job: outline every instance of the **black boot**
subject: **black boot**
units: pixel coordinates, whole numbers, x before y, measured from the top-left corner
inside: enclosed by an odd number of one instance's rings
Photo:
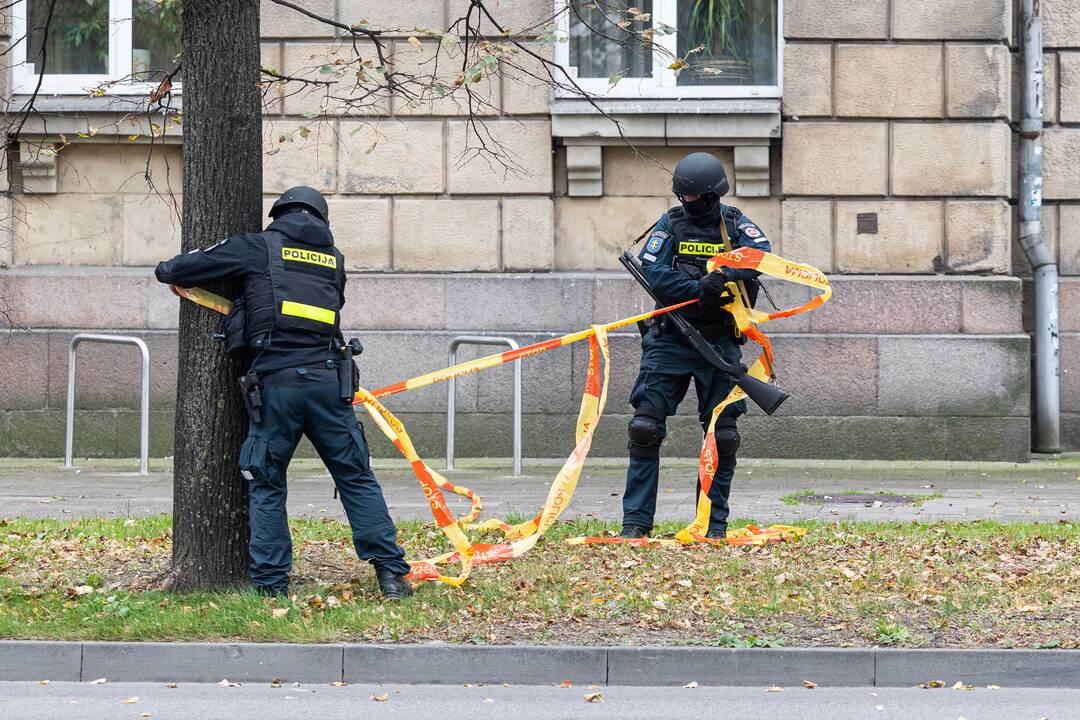
[[[272,598],[287,598],[289,593],[288,587],[272,586],[267,586],[255,585],[255,590],[259,595]]]
[[[388,569],[376,569],[376,575],[379,588],[383,596],[386,600],[395,601],[400,600],[413,594],[413,589],[410,583],[406,580],[404,575],[397,575]]]
[[[726,539],[727,535],[727,531],[726,527],[721,527],[719,528],[710,528],[706,535],[708,539],[722,540]]]
[[[650,529],[634,525],[624,525],[619,535],[620,538],[633,539],[649,538]]]

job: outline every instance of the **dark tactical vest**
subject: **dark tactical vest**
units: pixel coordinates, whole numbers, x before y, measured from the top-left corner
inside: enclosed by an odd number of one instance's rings
[[[699,225],[688,217],[682,207],[674,207],[667,212],[674,246],[673,267],[689,275],[696,280],[703,279],[708,272],[706,265],[708,260],[718,254],[732,250],[739,245],[731,241],[732,236],[738,237],[737,224],[743,215],[736,207],[723,206],[722,214],[723,222],[710,221],[703,225]],[[705,311],[700,310],[694,314],[683,311],[684,316],[709,339],[727,335],[739,336],[732,317],[727,312]],[[744,283],[752,307],[756,302],[759,285],[755,280]]]
[[[246,339],[257,347],[264,341],[260,337],[270,333],[306,333],[324,337],[328,343],[337,335],[340,323],[340,297],[344,258],[335,247],[310,245],[291,239],[275,231],[269,230],[262,233],[268,252],[268,266],[266,272],[246,284],[245,292],[246,318]]]

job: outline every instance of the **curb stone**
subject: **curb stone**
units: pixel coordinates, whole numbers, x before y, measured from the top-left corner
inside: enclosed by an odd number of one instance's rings
[[[875,685],[875,651],[871,649],[818,648],[736,649],[669,647],[627,647],[608,649],[608,684],[641,686],[684,685],[692,680],[704,685],[720,686],[725,685],[800,686],[808,679],[822,686],[862,687]]]
[[[322,682],[341,681],[343,646],[272,643],[217,644],[85,642],[82,654],[82,681],[103,677],[120,682],[217,682],[224,678],[237,681],[269,681],[278,678],[292,682]]]
[[[0,681],[91,681],[102,676],[116,682],[218,682],[224,678],[239,682],[267,682],[276,677],[288,682],[324,683],[328,682],[426,684],[497,683],[549,685],[569,680],[575,684],[657,686],[683,685],[692,681],[709,686],[801,686],[806,679],[824,687],[909,687],[931,680],[1006,687],[1080,688],[1080,650],[1017,650],[822,648],[733,649],[685,647],[647,647],[467,646],[436,643],[414,645],[242,643],[163,643],[0,641]]]

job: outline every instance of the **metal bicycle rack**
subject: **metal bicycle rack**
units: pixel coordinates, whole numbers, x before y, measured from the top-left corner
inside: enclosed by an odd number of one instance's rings
[[[513,477],[520,477],[522,473],[522,433],[521,364],[520,360],[513,360]],[[449,366],[457,365],[457,350],[462,345],[503,345],[512,350],[518,349],[519,345],[513,338],[478,335],[463,335],[452,338],[449,347]],[[446,470],[454,470],[455,398],[455,378],[451,378],[448,383],[446,459]]]
[[[138,347],[141,353],[141,367],[140,474],[145,475],[149,473],[148,464],[149,442],[149,385],[150,363],[148,347],[142,339],[131,336],[109,335],[80,333],[75,335],[70,342],[69,351],[66,417],[65,468],[73,468],[74,397],[75,399],[77,348],[83,342],[94,343],[133,345]]]

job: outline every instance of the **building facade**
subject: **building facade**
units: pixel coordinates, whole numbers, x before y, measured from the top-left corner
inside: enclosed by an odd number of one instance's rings
[[[452,336],[483,331],[533,341],[640,312],[648,300],[616,264],[620,251],[671,206],[670,169],[689,150],[707,150],[720,156],[733,180],[730,199],[766,231],[778,253],[828,272],[836,290],[833,301],[815,312],[764,326],[776,342],[779,381],[793,396],[773,418],[752,410],[743,422],[745,451],[757,456],[1024,460],[1031,446],[1030,357],[1025,280],[1031,274],[1016,241],[1019,12],[1010,0],[746,0],[727,53],[704,51],[690,69],[676,74],[669,60],[725,30],[699,24],[694,0],[638,2],[635,21],[657,28],[657,49],[646,53],[594,37],[555,0],[489,0],[503,28],[530,28],[531,46],[597,95],[595,104],[550,86],[542,63],[525,55],[487,68],[473,86],[485,136],[509,162],[484,157],[462,97],[389,97],[357,107],[342,101],[334,85],[267,82],[263,194],[268,202],[292,184],[311,184],[329,196],[333,230],[352,272],[342,324],[363,338],[362,383],[374,388],[443,366]],[[65,72],[46,73],[39,110],[23,132],[59,145],[56,154],[30,153],[7,165],[1,211],[10,219],[0,246],[0,295],[20,329],[0,340],[0,455],[56,456],[62,454],[68,342],[74,331],[89,329],[137,334],[149,341],[152,359],[152,454],[171,454],[175,385],[177,302],[152,276],[152,264],[179,251],[180,125],[130,114],[116,92],[89,98]],[[1080,0],[1044,0],[1046,117],[1044,232],[1060,263],[1063,438],[1066,449],[1080,449],[1080,19]],[[76,455],[133,455],[137,449],[137,361],[123,347],[81,349]],[[466,0],[395,3],[372,0],[308,0],[302,4],[317,15],[384,30],[390,69],[431,74],[441,38],[417,30],[445,28],[468,9]],[[532,357],[524,364],[525,454],[559,457],[569,451],[585,369],[585,347],[577,346]],[[339,69],[352,47],[334,27],[263,0],[263,66],[282,76],[347,83]],[[511,372],[504,368],[459,380],[457,448],[461,455],[509,455]],[[593,452],[621,456],[640,347],[636,333],[613,337],[613,395]],[[439,386],[391,398],[423,454],[438,455],[445,441],[446,388]],[[151,55],[168,54],[168,43],[136,29],[111,31],[106,59],[63,56],[73,66],[97,62],[105,78],[136,77]],[[688,456],[697,453],[693,391],[670,434],[669,447]],[[16,65],[4,81],[12,110],[36,74]],[[780,305],[805,301],[804,288],[774,281],[767,285]],[[11,39],[27,28],[18,5],[0,30]],[[142,0],[111,1],[112,20],[136,13]]]

